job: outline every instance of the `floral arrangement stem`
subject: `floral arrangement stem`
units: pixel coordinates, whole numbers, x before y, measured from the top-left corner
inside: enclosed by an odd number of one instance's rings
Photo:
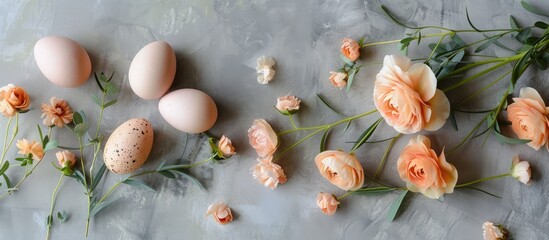
[[[0,158],[0,165],[1,167],[4,163],[5,158],[8,151],[13,143],[14,140],[18,132],[19,114],[20,113],[16,113],[15,116],[14,116],[10,117],[7,123],[4,137],[4,141],[3,145],[2,154]],[[15,127],[12,134],[12,135],[8,142],[8,139],[9,131],[11,127],[12,119],[15,117]]]
[[[29,171],[28,165],[26,166],[25,167],[25,172],[24,176],[14,187],[7,189],[6,188],[7,192],[0,196],[0,200],[1,200],[7,196],[12,194],[14,190],[15,192],[19,186],[24,182],[33,171],[42,161],[38,161]]]
[[[48,240],[50,237],[50,232],[53,219],[53,212],[56,196],[57,192],[64,177],[64,175],[62,172],[60,177],[56,186],[52,194],[51,201],[50,209],[49,214],[47,217],[47,225],[46,240]]]
[[[384,166],[390,152],[394,144],[402,134],[400,132],[399,134],[392,138],[390,142],[385,151],[381,161],[377,168],[373,178],[374,179],[380,174]]]
[[[482,182],[490,180],[492,180],[506,177],[511,176],[511,173],[504,173],[506,174],[502,174],[489,177],[483,178],[469,182],[461,184],[454,186],[457,188],[467,187],[467,186]]]
[[[307,127],[303,127],[287,130],[279,133],[276,135],[281,136],[290,133],[298,131],[312,130],[316,130],[320,129],[324,130],[338,125],[344,123],[360,118],[367,116],[378,111],[379,110],[375,109],[364,113],[349,117],[340,120],[333,123],[315,126]]]

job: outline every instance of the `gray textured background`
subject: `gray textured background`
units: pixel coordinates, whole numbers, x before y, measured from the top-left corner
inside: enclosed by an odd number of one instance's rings
[[[548,154],[544,149],[537,152],[526,146],[500,146],[492,136],[484,148],[480,149],[481,137],[448,158],[458,169],[461,182],[504,172],[509,169],[512,155],[518,154],[534,166],[534,185],[527,187],[509,179],[480,184],[482,188],[504,197],[499,199],[469,190],[458,190],[440,202],[417,195],[405,201],[404,211],[394,223],[386,222],[387,207],[398,194],[394,193],[378,196],[353,196],[344,200],[336,215],[327,217],[316,208],[315,197],[318,191],[344,193],[320,177],[312,160],[318,150],[319,135],[292,151],[280,161],[290,180],[273,191],[262,186],[253,179],[249,170],[255,163],[255,154],[247,143],[246,131],[254,118],[265,118],[278,130],[289,129],[289,122],[272,108],[278,96],[290,93],[303,99],[303,108],[296,118],[301,126],[330,122],[339,119],[318,101],[315,93],[321,93],[346,114],[351,115],[373,109],[372,96],[373,78],[379,69],[383,54],[398,53],[395,45],[371,48],[363,52],[362,60],[371,64],[358,75],[352,91],[348,94],[333,88],[328,81],[328,72],[340,64],[338,48],[343,37],[359,38],[365,36],[371,41],[396,39],[404,37],[404,29],[396,26],[381,13],[379,6],[385,4],[402,19],[413,25],[440,25],[452,28],[468,28],[464,12],[467,5],[474,22],[481,28],[508,27],[508,16],[512,13],[522,24],[533,24],[538,18],[522,9],[517,0],[465,1],[322,1],[308,0],[248,1],[202,0],[166,1],[60,1],[0,0],[0,85],[14,83],[25,87],[33,98],[32,111],[21,116],[21,137],[37,138],[34,125],[40,121],[39,104],[53,96],[68,99],[73,109],[83,109],[94,123],[98,113],[90,98],[97,88],[93,80],[76,89],[63,89],[52,84],[41,75],[34,60],[32,48],[39,38],[54,34],[69,37],[84,46],[92,58],[94,71],[116,72],[115,80],[122,90],[118,97],[119,103],[106,111],[102,134],[107,135],[119,124],[132,117],[145,117],[153,123],[156,137],[153,152],[144,168],[154,168],[162,159],[192,161],[208,157],[208,147],[199,136],[180,133],[165,123],[158,113],[157,102],[139,99],[128,86],[127,71],[134,55],[141,47],[154,40],[163,40],[172,44],[177,56],[177,74],[172,89],[187,87],[200,89],[212,95],[220,111],[218,122],[210,132],[218,135],[225,134],[233,140],[239,154],[225,164],[203,166],[192,171],[208,187],[205,192],[185,180],[173,181],[155,175],[143,179],[158,190],[154,193],[124,186],[115,194],[123,199],[108,210],[97,215],[91,226],[90,239],[443,239],[482,239],[481,223],[488,220],[507,225],[516,239],[549,239],[548,180],[544,173],[549,170]],[[59,175],[49,162],[55,160],[51,153],[17,193],[0,203],[0,239],[42,239],[45,234],[44,220],[49,209],[50,196]],[[81,186],[72,180],[63,182],[57,202],[57,207],[70,213],[70,221],[53,226],[52,239],[83,239],[86,205]],[[454,146],[481,116],[459,114],[461,132],[456,133],[449,124],[436,133],[428,133],[437,149]],[[350,149],[352,142],[378,115],[355,122],[347,135],[335,130],[328,145],[330,149]],[[277,58],[276,78],[270,85],[258,85],[255,79],[255,59],[264,54]],[[204,216],[208,204],[223,199],[234,209],[236,221],[222,227]],[[367,145],[356,152],[368,175],[372,175],[387,143]],[[404,185],[398,177],[395,166],[398,152],[411,136],[405,136],[395,145],[381,179],[395,185]],[[537,87],[548,101],[547,72],[528,71],[518,84]],[[496,86],[493,91],[476,100],[472,108],[490,107],[494,104],[504,86]],[[379,139],[395,135],[395,131],[383,125],[373,137]],[[423,58],[428,52],[424,43],[419,48],[414,45],[409,55]],[[69,135],[63,130],[54,134],[66,145],[71,145]],[[110,174],[101,188],[105,189],[122,176]],[[283,137],[283,147],[306,134]],[[453,103],[464,97],[463,90],[448,95]],[[540,0],[536,2],[548,10],[549,5]],[[4,126],[6,119],[1,117],[0,126]],[[502,51],[494,51],[498,55],[509,54]]]

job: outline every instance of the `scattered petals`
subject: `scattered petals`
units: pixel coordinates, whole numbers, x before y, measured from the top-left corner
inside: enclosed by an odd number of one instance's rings
[[[486,240],[504,240],[508,239],[508,232],[504,227],[500,225],[496,226],[491,222],[485,222],[482,227],[483,229],[483,239]]]
[[[336,211],[340,203],[333,194],[331,194],[320,192],[317,196],[316,200],[317,206],[321,209],[323,213],[330,216],[333,215]]]
[[[333,86],[339,88],[339,89],[343,89],[346,85],[347,83],[347,79],[348,75],[346,73],[342,72],[334,72],[332,71],[331,70],[329,79]]]
[[[252,125],[248,131],[249,144],[255,149],[259,157],[263,158],[273,154],[276,150],[278,146],[278,138],[276,134],[270,125],[263,119],[255,119]]]
[[[220,224],[224,225],[234,220],[233,219],[233,218],[231,210],[226,203],[220,201],[210,205],[207,210],[206,215],[212,215],[215,221]]]
[[[258,83],[263,84],[268,84],[274,78],[275,72],[274,68],[275,62],[273,58],[271,57],[265,56],[261,56],[261,57],[257,59],[257,65],[256,70],[258,74],[257,79]]]
[[[262,184],[271,189],[277,188],[278,184],[283,184],[288,180],[281,166],[272,162],[273,157],[271,155],[264,158],[257,158],[258,163],[251,169],[253,177],[259,181]]]

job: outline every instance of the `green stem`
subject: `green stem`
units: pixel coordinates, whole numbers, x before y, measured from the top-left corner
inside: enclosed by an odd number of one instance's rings
[[[387,147],[385,151],[381,161],[373,177],[374,180],[381,172],[381,171],[383,168],[387,159],[391,149],[394,144],[398,139],[401,135],[401,133],[398,134],[398,135],[393,138]]]
[[[444,76],[439,78],[438,81],[449,78],[450,77],[466,71],[472,68],[474,68],[483,65],[493,63],[500,62],[508,60],[508,58],[493,58],[495,59],[490,59],[482,61],[475,62],[464,66],[455,70],[448,74]]]
[[[459,188],[466,187],[470,185],[471,185],[485,181],[501,178],[509,176],[511,176],[511,173],[504,173],[506,174],[502,174],[494,176],[483,178],[469,182],[461,184],[455,186],[455,188]]]
[[[379,45],[389,44],[398,43],[402,41],[402,39],[396,39],[394,40],[384,41],[368,43],[364,44],[361,46],[362,48]],[[423,35],[422,38],[428,38],[432,37],[443,36],[448,34],[452,34],[453,33],[445,32],[443,33],[439,33]],[[412,38],[417,39],[420,37],[415,36]]]
[[[436,45],[431,52],[429,56],[425,61],[426,64],[432,57],[444,39],[447,35],[449,33],[447,33],[443,35],[442,36],[439,40]]]
[[[286,153],[292,149],[296,147],[304,141],[315,135],[320,132],[323,131],[329,127],[325,127],[327,128],[322,128],[315,131],[307,135],[290,146],[285,149],[281,152],[279,153],[275,159],[273,159],[273,162],[279,159]]]
[[[516,56],[519,56],[520,54],[510,58],[482,71],[462,80],[455,84],[449,87],[442,89],[442,91],[446,93],[447,92],[455,89],[475,79],[493,71],[494,70],[499,68],[500,67],[509,63],[517,60]]]
[[[11,147],[15,138],[18,133],[18,129],[19,129],[18,125],[19,121],[19,114],[18,111],[15,115],[15,119],[16,119],[15,123],[15,127],[13,131],[12,135],[9,141],[8,142],[7,147],[6,144],[8,133],[9,132],[8,129],[10,128],[12,117],[8,120],[8,123],[6,127],[6,133],[4,141],[4,147],[2,153],[2,155],[0,161],[0,167],[4,163],[5,157],[7,153]]]
[[[93,176],[93,172],[95,164],[99,151],[101,147],[101,143],[98,138],[99,138],[99,136],[101,125],[103,119],[104,107],[105,102],[106,92],[102,91],[102,96],[101,103],[100,112],[96,129],[95,138],[96,142],[94,142],[94,152],[92,162],[90,168],[90,185],[94,186],[93,185],[93,180],[94,182]]]
[[[0,161],[0,166],[2,166],[5,156],[8,150],[7,147],[8,138],[10,126],[13,118],[13,117],[14,116],[10,117],[6,125],[5,133],[4,138],[3,144],[2,155]]]
[[[493,81],[489,84],[482,88],[478,90],[474,93],[470,95],[459,103],[458,102],[457,106],[460,106],[469,101],[483,92],[497,83],[508,75],[512,72],[512,68],[511,70],[509,70],[505,73]]]
[[[288,116],[292,125],[294,129],[297,129],[297,127],[294,121],[292,114],[288,114]]]
[[[51,222],[53,221],[53,213],[54,205],[56,197],[57,192],[64,176],[64,175],[62,172],[58,182],[52,194],[51,201],[50,209],[48,217],[47,228],[46,236],[46,240],[48,240],[50,237]]]
[[[306,127],[302,127],[294,129],[287,130],[279,133],[276,135],[281,136],[290,133],[298,131],[311,130],[324,129],[336,126],[337,125],[363,117],[371,114],[377,112],[377,108],[373,110],[369,111],[361,114],[346,118],[340,120],[330,124],[326,124],[317,126]]]
[[[372,191],[387,190],[406,190],[402,188],[386,187],[371,187],[367,188],[364,188],[353,191],[349,191],[343,195],[335,198],[338,200],[338,201],[343,199],[350,195],[354,194],[355,193]]]
[[[42,161],[38,161],[30,170],[29,172],[28,170],[28,166],[29,165],[25,166],[25,173],[24,177],[12,188],[10,190],[9,188],[7,192],[0,196],[0,200],[13,193],[13,191],[16,191],[19,186],[24,182],[33,171]]]

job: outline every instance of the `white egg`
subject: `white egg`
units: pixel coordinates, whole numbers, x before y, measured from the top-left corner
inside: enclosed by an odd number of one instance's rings
[[[131,87],[135,94],[144,99],[150,100],[160,98],[167,92],[174,80],[176,69],[176,58],[175,53],[171,46],[167,43],[162,41],[155,41],[142,48],[135,56],[130,65],[128,78]]]
[[[48,80],[57,85],[63,87],[67,87],[71,88],[81,86],[89,79],[91,72],[91,62],[88,54],[85,49],[76,42],[67,38],[56,36],[49,36],[41,39],[35,44],[34,51],[34,56],[37,64],[40,70]]]
[[[163,118],[173,127],[181,131],[189,133],[200,133],[208,130],[215,124],[218,114],[216,105],[212,98],[207,94],[201,91],[194,89],[180,89],[164,95],[159,102],[159,110]]]

